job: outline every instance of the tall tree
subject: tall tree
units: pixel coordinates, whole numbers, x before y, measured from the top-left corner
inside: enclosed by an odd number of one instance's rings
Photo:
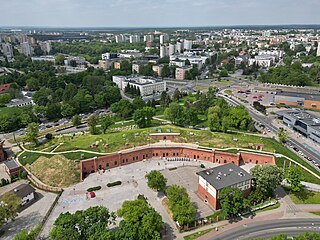
[[[25,131],[26,133],[24,140],[27,142],[32,143],[35,145],[37,145],[39,144],[38,139],[38,132],[39,134],[38,124],[33,122],[31,123],[30,123]]]
[[[283,170],[279,168],[275,165],[258,165],[251,169],[251,173],[254,178],[255,178],[256,188],[262,193],[265,198],[272,196],[273,192],[277,186],[279,186],[282,181],[284,178],[284,174]]]
[[[114,121],[112,117],[108,115],[104,115],[104,116],[100,118],[100,124],[104,134],[105,134],[107,130],[110,126],[114,124]]]
[[[0,226],[1,228],[4,224],[10,220],[14,220],[17,215],[18,215],[18,211],[20,210],[21,202],[21,198],[20,198],[15,194],[11,192],[8,192],[1,196],[0,201]]]
[[[292,166],[289,171],[288,180],[291,186],[291,190],[294,192],[299,192],[303,189],[303,185],[301,183],[301,173],[298,167],[296,166]]]
[[[155,189],[158,191],[164,191],[166,187],[167,180],[160,172],[156,170],[152,170],[151,172],[146,175],[146,177],[148,181],[148,183],[147,183],[150,188]]]
[[[99,121],[99,116],[97,115],[92,115],[89,117],[87,122],[90,129],[90,133],[93,134],[93,135],[98,133],[97,125]]]
[[[123,219],[120,223],[119,227],[116,232],[116,239],[136,239],[147,240],[151,239],[156,240],[161,240],[160,231],[163,223],[160,215],[153,208],[148,205],[146,201],[141,199],[131,201],[125,201],[122,206],[122,208],[118,210],[118,216],[123,217]]]
[[[225,216],[230,217],[235,217],[240,213],[244,212],[247,208],[248,206],[246,202],[243,197],[242,193],[240,189],[228,187],[223,189],[219,192],[219,197],[222,210]]]

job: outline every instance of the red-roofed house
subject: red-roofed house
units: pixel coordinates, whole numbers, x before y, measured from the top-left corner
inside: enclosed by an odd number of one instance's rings
[[[8,84],[4,84],[0,85],[0,94],[3,94],[9,92],[10,89],[12,84],[14,83],[10,83]]]

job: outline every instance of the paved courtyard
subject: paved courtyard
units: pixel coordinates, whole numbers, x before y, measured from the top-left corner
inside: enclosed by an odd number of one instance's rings
[[[172,170],[166,169],[162,171],[163,175],[168,179],[168,185],[176,184],[185,187],[187,190],[191,200],[195,205],[197,209],[197,217],[199,218],[203,218],[213,214],[213,210],[209,205],[209,204],[204,202],[197,193],[198,185],[198,177],[195,173],[204,170],[198,166],[187,166],[185,167],[177,168],[176,170]],[[210,164],[210,166],[217,166],[220,164]]]
[[[105,206],[111,211],[117,211],[122,205],[125,200],[135,200],[139,194],[143,194],[154,209],[159,212],[162,218],[172,233],[169,239],[175,238],[176,230],[174,223],[162,205],[163,194],[159,194],[148,187],[145,175],[152,170],[157,170],[162,171],[168,178],[168,184],[180,184],[187,188],[191,198],[199,207],[199,215],[203,216],[208,215],[213,212],[196,194],[197,182],[196,172],[202,169],[200,167],[201,162],[193,161],[177,161],[155,160],[144,161],[117,168],[111,169],[105,172],[90,174],[84,181],[66,189],[62,194],[57,204],[48,219],[41,234],[44,237],[48,236],[55,220],[60,214],[68,211],[73,213],[78,210],[83,210],[93,206]],[[95,186],[102,186],[101,190],[95,192],[97,197],[91,199],[86,196],[86,189]],[[112,182],[119,180],[123,183],[119,186],[108,188],[106,184]],[[216,164],[204,162],[206,167],[212,167],[217,166]],[[169,171],[169,169],[177,167],[177,170]]]
[[[15,235],[24,229],[26,230],[30,230],[36,227],[43,219],[49,209],[53,203],[55,198],[56,198],[56,194],[52,193],[46,192],[36,189],[36,194],[37,198],[36,202],[35,202],[20,212],[14,222],[10,222],[3,227],[3,230],[6,232],[0,238],[4,240],[9,240],[13,239]],[[24,180],[21,180],[1,188],[0,195],[15,188],[17,186],[23,183],[28,183]]]

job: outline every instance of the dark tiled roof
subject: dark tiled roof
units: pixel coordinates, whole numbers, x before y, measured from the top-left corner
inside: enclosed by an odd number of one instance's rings
[[[8,160],[10,161],[6,161],[5,164],[6,165],[8,169],[14,169],[19,167],[18,163],[14,160]]]
[[[211,185],[217,190],[219,190],[233,185],[244,181],[253,179],[253,177],[243,169],[232,163],[223,165],[207,170],[196,173],[203,178]]]
[[[14,189],[9,192],[12,192],[14,193],[21,198],[23,198],[33,192],[35,192],[35,189],[31,186],[28,184],[22,184],[20,185]]]

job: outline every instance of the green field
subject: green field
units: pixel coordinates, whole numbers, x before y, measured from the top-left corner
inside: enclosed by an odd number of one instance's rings
[[[320,193],[318,192],[312,192],[307,190],[303,190],[300,192],[294,193],[290,193],[289,195],[292,201],[297,204],[320,204]]]
[[[227,133],[198,130],[183,128],[169,125],[158,127],[154,127],[143,129],[134,129],[123,132],[118,132],[96,135],[87,135],[76,137],[70,137],[56,138],[37,148],[37,150],[41,149],[45,149],[43,155],[46,155],[45,151],[49,151],[59,144],[62,143],[54,152],[59,152],[77,150],[87,150],[99,153],[109,153],[138,146],[158,141],[149,137],[149,133],[162,132],[171,132],[180,133],[180,136],[176,138],[175,142],[186,143],[199,143],[200,146],[212,148],[234,148],[226,151],[234,153],[237,152],[236,148],[254,149],[255,144],[264,144],[264,151],[275,153],[279,153],[289,157],[305,166],[312,171],[316,173],[318,172],[299,157],[274,139],[240,133]],[[305,181],[320,184],[320,180],[316,178],[305,170],[301,169],[302,180]],[[31,163],[37,159],[41,154],[34,154],[24,153],[32,156],[25,158],[21,158],[22,164]],[[66,154],[62,154],[67,158],[73,160],[80,160],[80,153],[70,153]],[[278,167],[283,167],[284,158],[277,160]],[[94,157],[94,154],[90,154],[84,153],[83,159]],[[96,148],[92,148],[91,144],[95,142],[99,144]]]
[[[11,107],[13,108],[5,107],[0,107],[0,115],[9,115],[13,114],[17,113],[15,114],[20,114],[22,111],[22,109],[18,107]]]

